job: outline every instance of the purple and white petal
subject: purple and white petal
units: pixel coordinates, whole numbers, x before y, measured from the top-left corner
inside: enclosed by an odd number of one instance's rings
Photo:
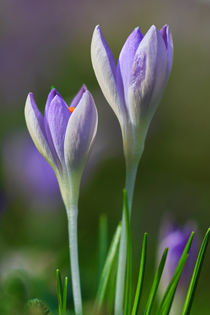
[[[96,107],[93,99],[88,89],[83,95],[80,102],[72,114],[69,120],[67,128],[65,137],[64,146],[65,162],[67,167],[70,172],[76,170],[81,171],[87,158],[90,151],[96,134],[98,121],[98,116]]]
[[[58,165],[60,165],[60,162],[55,149],[52,138],[48,123],[47,117],[48,115],[48,111],[51,103],[55,96],[57,95],[62,98],[59,92],[54,88],[53,88],[48,95],[45,107],[44,116],[44,124],[46,136],[51,149],[51,151],[56,160]]]
[[[164,40],[167,51],[167,76],[169,77],[172,66],[173,58],[173,41],[170,29],[168,25],[165,25],[160,31],[161,34]]]
[[[84,92],[88,89],[87,88],[85,84],[83,84],[79,91],[73,99],[70,105],[70,107],[72,107],[76,108],[76,107],[80,101]]]
[[[120,54],[117,66],[117,70],[116,74],[118,83],[121,79],[122,80],[124,93],[125,102],[127,103],[128,101],[127,96],[129,81],[131,71],[134,60],[134,57],[137,49],[143,37],[143,36],[139,28],[140,27],[136,27],[132,33],[130,34],[125,43],[120,53]]]
[[[153,25],[148,31],[141,42],[136,52],[131,72],[129,85],[128,92],[128,102],[130,118],[131,121],[134,126],[138,126],[140,121],[141,120],[147,119],[148,114],[151,119],[154,112],[164,89],[167,75],[167,58],[166,53],[165,44],[161,35],[158,29]]]
[[[39,151],[50,164],[55,170],[55,167],[56,163],[50,148],[46,137],[44,125],[44,120],[42,115],[36,105],[33,94],[29,93],[26,101],[25,108],[25,116],[27,127],[32,138],[34,142],[34,143]]]
[[[64,160],[64,141],[66,129],[70,116],[71,115],[66,103],[65,102],[60,96],[56,95],[51,102],[49,106],[46,118],[48,123],[49,129],[57,156],[59,157],[61,164]]]
[[[99,26],[96,26],[93,35],[91,45],[91,55],[92,63],[95,73],[97,79],[103,93],[105,97],[120,121],[122,120],[123,109],[123,105],[121,104],[116,81],[116,66],[113,55],[101,31]]]
[[[60,96],[61,98],[61,96],[58,91],[54,88],[53,88],[48,95],[45,107],[45,111],[44,116],[46,116],[49,108],[50,104],[56,95]]]

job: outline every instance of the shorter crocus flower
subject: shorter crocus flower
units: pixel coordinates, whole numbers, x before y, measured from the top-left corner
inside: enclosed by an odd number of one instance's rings
[[[167,24],[159,31],[153,24],[143,37],[139,27],[136,27],[127,39],[120,53],[118,61],[116,65],[113,55],[101,31],[100,26],[96,26],[93,34],[91,46],[91,54],[92,62],[96,77],[103,93],[107,101],[115,113],[119,121],[121,129],[123,141],[123,145],[126,167],[126,181],[125,186],[127,191],[129,208],[131,212],[135,179],[139,161],[143,152],[145,139],[150,123],[167,83],[171,71],[173,55],[173,43],[169,27]],[[123,306],[124,286],[126,259],[126,246],[125,223],[123,218],[122,224],[120,250],[119,256],[115,303],[115,315],[121,315],[123,312]]]
[[[26,101],[25,110],[25,117],[27,126],[33,140],[38,150],[42,154],[52,167],[57,177],[59,184],[62,197],[66,208],[69,225],[69,238],[71,258],[71,270],[74,300],[75,310],[75,314],[82,314],[82,308],[80,284],[78,262],[77,233],[78,200],[79,194],[79,189],[82,173],[96,134],[98,118],[96,107],[93,99],[90,93],[84,85],[74,98],[69,107],[59,93],[53,88],[49,94],[46,103],[44,117],[37,107],[33,94],[29,93]]]
[[[160,261],[162,255],[165,248],[168,247],[168,253],[159,289],[159,294],[160,300],[163,295],[173,275],[189,238],[192,231],[197,231],[196,224],[188,223],[183,226],[180,226],[174,223],[173,221],[165,220],[162,225],[160,231],[159,243],[158,252],[158,261]],[[198,248],[196,237],[192,243],[189,253],[189,256],[183,271],[177,288],[175,297],[170,314],[174,314],[175,315],[180,314],[183,306],[186,295],[186,291],[188,287],[190,279],[191,279],[196,259]]]

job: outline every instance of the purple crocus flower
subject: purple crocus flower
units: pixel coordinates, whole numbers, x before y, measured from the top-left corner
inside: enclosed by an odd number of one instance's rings
[[[160,233],[160,238],[158,250],[158,261],[160,261],[162,253],[167,246],[168,250],[168,254],[162,277],[160,284],[159,293],[160,298],[162,297],[174,273],[180,258],[186,245],[192,231],[197,231],[196,225],[192,223],[188,223],[183,226],[179,226],[173,222],[165,219],[161,228]],[[186,293],[192,274],[196,259],[198,248],[198,243],[195,238],[192,243],[191,248],[189,252],[189,256],[181,276],[177,289],[171,312],[170,314],[181,314],[181,309],[183,305]]]
[[[97,124],[97,111],[92,96],[85,86],[83,85],[68,107],[66,103],[56,89],[52,89],[48,96],[43,117],[37,106],[33,94],[29,93],[26,101],[25,112],[25,116],[28,129],[37,148],[53,168],[59,181],[62,196],[64,200],[65,204],[70,202],[69,198],[77,198],[76,190],[75,184],[78,187],[83,169],[94,140],[96,134]],[[67,197],[64,188],[69,182],[70,190]]]
[[[96,26],[93,34],[91,46],[91,55],[93,67],[99,84],[105,97],[115,113],[119,121],[122,133],[124,154],[126,165],[126,181],[125,185],[128,196],[128,204],[131,212],[135,179],[139,161],[143,152],[145,139],[150,122],[154,114],[168,80],[172,65],[173,53],[173,43],[169,27],[167,24],[159,31],[153,24],[143,37],[139,27],[134,29],[127,39],[120,53],[118,61],[116,66],[113,55],[103,35],[99,26]],[[122,224],[121,237],[119,253],[117,279],[115,301],[115,314],[123,314],[123,308],[124,286],[126,259],[126,243],[125,220],[123,216]]]
[[[82,303],[80,283],[78,255],[77,232],[78,203],[79,193],[79,189],[82,173],[96,134],[98,119],[98,115],[94,101],[90,93],[84,84],[69,106],[66,103],[59,93],[53,88],[49,94],[46,103],[44,116],[39,112],[32,93],[28,94],[25,107],[25,117],[27,126],[33,140],[38,150],[42,154],[52,167],[57,177],[59,183],[60,189],[67,213],[68,220],[71,269],[71,273],[75,311],[76,315],[82,315]]]
[[[93,35],[91,47],[91,54],[93,67],[98,81],[103,93],[119,120],[122,132],[125,158],[127,164],[134,163],[139,160],[144,146],[144,141],[148,127],[165,88],[172,67],[173,51],[173,43],[169,27],[167,24],[159,31],[153,24],[143,37],[139,27],[134,29],[127,39],[120,53],[116,66],[113,55],[101,31],[100,26],[96,26]]]

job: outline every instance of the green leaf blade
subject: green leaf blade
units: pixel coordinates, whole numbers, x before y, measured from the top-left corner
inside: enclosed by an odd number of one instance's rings
[[[116,256],[120,239],[121,231],[121,223],[119,223],[116,230],[111,243],[106,260],[104,266],[99,284],[98,291],[97,291],[95,304],[97,311],[99,311],[102,305],[104,298],[108,282],[109,278],[112,268],[114,260]]]
[[[168,248],[165,248],[165,249],[162,256],[161,261],[160,261],[158,269],[155,275],[154,279],[150,293],[145,310],[145,315],[149,315],[151,312],[152,307],[156,294],[160,281],[162,275],[166,260],[168,252]]]
[[[188,257],[188,255],[192,242],[195,233],[193,232],[192,232],[185,247],[181,257],[178,263],[172,278],[165,292],[160,304],[158,308],[157,315],[162,315],[164,311],[167,312],[167,304],[168,306],[172,304],[176,289],[182,272]]]
[[[56,273],[57,287],[57,293],[58,305],[59,315],[62,315],[63,303],[63,295],[62,290],[63,292],[62,285],[60,270],[58,269],[56,269]]]
[[[185,302],[183,309],[182,315],[188,315],[190,312],[193,300],[199,277],[202,266],[204,259],[207,247],[209,240],[210,233],[210,229],[208,229],[201,245],[201,246],[196,262],[193,273],[192,277],[187,294]]]
[[[124,308],[124,314],[126,315],[126,314],[130,315],[131,311],[132,285],[132,240],[131,233],[130,220],[128,203],[127,194],[126,190],[124,188],[123,193],[123,205],[126,229],[126,243],[127,247],[126,264],[126,274],[125,289]]]
[[[142,250],[140,262],[139,272],[137,284],[136,290],[133,307],[132,311],[132,315],[136,315],[138,311],[139,308],[139,304],[141,296],[143,282],[144,278],[144,274],[146,262],[146,256],[147,242],[147,238],[148,234],[144,232],[144,236],[142,246]]]
[[[64,281],[63,296],[63,302],[62,313],[63,311],[62,315],[66,314],[67,302],[68,285],[68,277],[65,277]]]

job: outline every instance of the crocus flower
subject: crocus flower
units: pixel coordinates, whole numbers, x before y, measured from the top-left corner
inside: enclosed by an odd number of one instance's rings
[[[83,86],[74,98],[69,107],[59,93],[53,88],[49,94],[46,103],[44,117],[37,107],[33,94],[30,92],[26,100],[25,111],[26,124],[33,140],[38,150],[42,154],[52,167],[57,177],[59,184],[62,197],[66,208],[69,225],[69,238],[71,257],[71,262],[72,280],[75,310],[76,314],[82,314],[82,308],[78,261],[77,236],[77,225],[78,205],[79,189],[82,173],[96,134],[98,118],[97,111],[92,96],[85,86]]]
[[[160,237],[158,249],[158,261],[160,261],[163,252],[166,247],[168,248],[168,253],[162,277],[160,284],[159,293],[160,299],[163,295],[174,273],[191,233],[193,231],[197,230],[196,225],[191,223],[188,223],[183,226],[180,226],[174,223],[173,221],[165,220],[161,227],[160,233]],[[192,243],[189,253],[189,256],[183,271],[177,288],[175,297],[170,314],[181,314],[181,309],[182,309],[190,279],[191,279],[198,249],[198,242],[196,238],[195,238]]]
[[[159,31],[153,24],[143,37],[139,27],[134,29],[127,39],[120,53],[116,66],[113,55],[103,35],[99,26],[96,26],[93,35],[91,47],[91,54],[93,67],[100,86],[105,97],[115,113],[120,123],[123,138],[124,152],[127,164],[138,162],[140,158],[144,145],[144,140],[151,120],[165,88],[172,67],[173,51],[173,44],[169,27],[167,24]]]
[[[173,44],[169,27],[167,24],[159,31],[153,24],[143,37],[139,27],[134,29],[127,39],[120,53],[118,61],[116,65],[113,55],[103,35],[99,26],[96,26],[93,34],[91,46],[91,55],[93,67],[99,84],[105,97],[115,113],[119,121],[122,133],[124,154],[126,165],[126,181],[125,186],[127,191],[129,208],[131,212],[135,179],[139,161],[143,152],[145,139],[150,122],[154,114],[168,80],[172,65],[173,53]],[[124,286],[126,259],[126,244],[125,223],[124,216],[122,222],[121,238],[119,254],[117,280],[115,302],[115,314],[120,315],[123,313],[123,306]]]

